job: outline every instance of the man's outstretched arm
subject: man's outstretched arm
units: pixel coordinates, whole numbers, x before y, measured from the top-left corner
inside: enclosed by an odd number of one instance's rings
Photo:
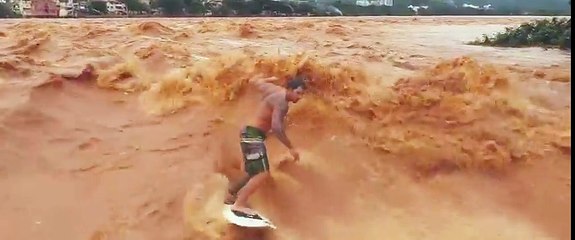
[[[277,80],[277,77],[272,76],[270,77],[263,77],[263,74],[258,74],[249,79],[249,82],[254,84],[268,82],[270,81]]]
[[[284,119],[287,112],[286,108],[280,105],[275,105],[274,108],[272,115],[272,130],[275,134],[278,139],[289,149],[293,149],[293,147],[290,141],[285,133]]]

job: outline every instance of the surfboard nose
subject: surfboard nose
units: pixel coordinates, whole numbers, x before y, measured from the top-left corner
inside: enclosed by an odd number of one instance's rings
[[[223,211],[223,215],[226,220],[236,225],[244,227],[269,227],[273,229],[277,228],[271,221],[264,217],[260,214],[256,212],[256,214],[247,214],[240,211],[233,210],[231,205],[225,205]]]

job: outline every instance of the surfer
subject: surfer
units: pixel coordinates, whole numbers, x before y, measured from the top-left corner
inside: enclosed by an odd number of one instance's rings
[[[255,77],[250,79],[250,83],[256,86],[263,96],[252,118],[240,129],[240,144],[243,157],[243,169],[246,175],[237,182],[230,185],[226,199],[224,204],[232,205],[232,209],[238,211],[248,214],[253,214],[253,211],[248,207],[247,202],[248,198],[256,191],[269,176],[269,164],[266,147],[264,142],[267,136],[268,131],[272,131],[275,135],[289,150],[295,161],[299,161],[299,153],[285,134],[285,127],[284,122],[289,106],[289,102],[297,103],[301,98],[306,86],[302,77],[296,75],[296,77],[288,80],[285,88],[269,82],[278,78],[274,77],[264,78]]]

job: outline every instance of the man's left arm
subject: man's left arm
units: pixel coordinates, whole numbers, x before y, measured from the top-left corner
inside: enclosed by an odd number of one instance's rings
[[[257,87],[257,89],[261,92],[266,96],[282,89],[284,89],[276,84],[269,82],[278,79],[275,77],[269,77],[265,78],[259,77],[255,77],[251,79],[250,78],[250,83]]]
[[[270,77],[262,77],[263,75],[261,74],[259,74],[249,79],[249,82],[252,84],[256,84],[256,85],[264,83],[269,83],[271,81],[277,80],[277,77],[272,76]]]

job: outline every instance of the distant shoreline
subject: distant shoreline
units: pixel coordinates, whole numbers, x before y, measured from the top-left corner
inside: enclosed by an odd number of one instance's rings
[[[345,18],[368,17],[380,18],[391,17],[395,18],[400,17],[412,18],[413,17],[423,18],[428,17],[472,17],[476,18],[483,17],[487,18],[492,17],[500,18],[501,17],[526,18],[541,17],[571,17],[571,15],[530,15],[526,14],[518,15],[511,15],[513,14],[505,15],[487,14],[479,15],[457,14],[451,14],[447,15],[364,15],[330,16],[300,16],[296,15],[284,16],[273,16],[251,15],[214,16],[196,15],[178,15],[174,16],[152,15],[97,15],[75,16],[66,16],[62,17],[50,16],[33,16],[17,17],[12,19],[31,19],[38,18],[61,19],[77,19],[120,18],[124,19],[125,18]]]

